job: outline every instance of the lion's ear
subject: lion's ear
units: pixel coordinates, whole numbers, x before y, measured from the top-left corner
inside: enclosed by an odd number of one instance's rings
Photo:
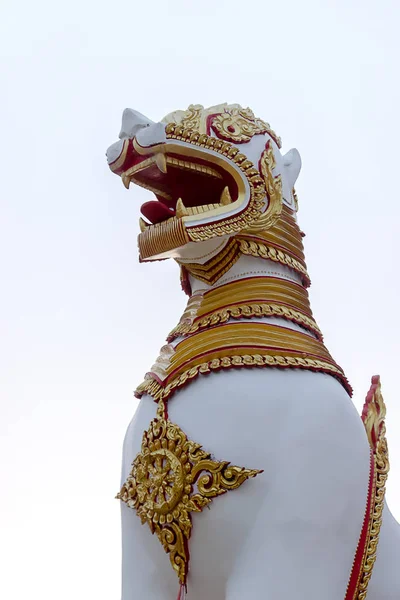
[[[286,153],[283,157],[283,162],[286,181],[288,182],[290,190],[292,189],[298,177],[299,173],[301,169],[301,158],[299,153],[297,149],[293,148]]]

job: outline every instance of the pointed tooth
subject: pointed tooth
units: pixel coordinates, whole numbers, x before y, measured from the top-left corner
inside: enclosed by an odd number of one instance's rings
[[[140,231],[143,232],[146,230],[149,225],[145,222],[143,218],[140,217],[139,219],[139,223]]]
[[[227,205],[233,202],[230,194],[228,186],[226,186],[222,192],[221,195],[220,200],[220,204],[223,205]]]
[[[129,189],[130,183],[130,177],[124,173],[121,177],[124,185],[127,189]]]
[[[155,156],[155,161],[159,169],[162,173],[167,173],[167,161],[164,153],[157,153]]]
[[[179,198],[176,204],[176,216],[177,218],[181,218],[188,215],[189,213],[186,207],[185,207],[181,198]]]

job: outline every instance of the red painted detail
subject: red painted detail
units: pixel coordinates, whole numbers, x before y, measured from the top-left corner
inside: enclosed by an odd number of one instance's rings
[[[282,146],[278,143],[278,139],[273,135],[271,131],[267,131],[269,132],[266,132],[273,140],[279,149]]]
[[[133,147],[132,139],[129,139],[128,143],[128,147],[125,160],[119,167],[118,169],[114,169],[113,166],[119,159],[119,157],[112,163],[109,164],[109,167],[114,174],[120,175],[133,166],[138,164],[142,162],[148,158],[147,156],[142,156],[136,153]]]
[[[196,171],[188,171],[169,164],[167,173],[162,173],[154,163],[134,175],[134,182],[140,185],[149,186],[153,189],[158,190],[159,194],[155,193],[157,200],[153,200],[153,206],[146,202],[145,213],[142,209],[142,214],[154,224],[162,221],[174,214],[161,212],[156,205],[160,203],[171,209],[175,209],[178,198],[182,199],[186,207],[193,207],[205,204],[218,203],[224,187],[228,186],[233,202],[238,198],[238,186],[233,177],[222,167],[205,158],[197,158],[192,161],[198,165],[211,166],[220,173],[221,178],[215,178]],[[181,160],[187,160],[184,156],[173,153],[168,153],[169,157]]]
[[[141,214],[145,217],[153,224],[159,223],[166,220],[171,217],[175,216],[175,209],[169,209],[164,203],[157,201],[148,201],[141,206]]]
[[[249,142],[247,140],[239,141],[232,138],[226,135],[222,135],[217,128],[213,126],[213,122],[214,118],[223,113],[218,113],[207,116],[207,133],[209,136],[212,130],[215,135],[220,139],[233,143],[237,145]],[[230,133],[234,133],[235,129],[233,125],[228,125],[227,129]]]
[[[181,287],[185,294],[189,296],[189,298],[192,294],[192,291],[189,276],[187,269],[185,269],[182,265],[181,270],[181,277],[180,279],[181,283]]]
[[[362,573],[365,553],[368,542],[371,516],[371,510],[374,492],[375,476],[375,463],[373,453],[371,449],[370,460],[370,471],[367,501],[362,528],[359,540],[354,559],[349,581],[345,598],[345,600],[356,600],[359,592],[359,585]]]
[[[185,585],[181,584],[180,585],[178,593],[177,600],[184,600],[185,595],[184,586]]]
[[[215,114],[208,115],[206,122],[206,129],[207,135],[211,135],[212,122],[216,116],[223,113],[213,113]],[[221,138],[222,139],[224,139],[219,136],[217,132],[215,132],[217,136]],[[213,131],[215,131],[214,128]]]
[[[210,135],[212,130],[218,138],[227,141],[231,142],[238,145],[241,144],[248,143],[248,140],[240,141],[235,140],[226,135],[222,135],[212,124],[214,118],[223,113],[215,113],[207,117],[206,123],[206,127],[207,135]],[[277,146],[279,148],[278,140],[273,134],[270,130],[264,132],[264,134],[268,134]],[[226,130],[233,134],[235,131],[235,126],[229,125]]]

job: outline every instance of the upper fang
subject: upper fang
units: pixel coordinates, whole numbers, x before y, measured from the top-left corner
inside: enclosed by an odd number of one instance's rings
[[[164,153],[157,153],[155,156],[155,161],[159,169],[162,173],[167,173],[167,161]]]
[[[220,200],[220,204],[223,205],[227,205],[233,202],[230,194],[228,186],[226,186],[223,190],[221,194]]]

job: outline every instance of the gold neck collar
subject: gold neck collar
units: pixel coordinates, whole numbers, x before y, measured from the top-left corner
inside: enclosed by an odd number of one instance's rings
[[[312,314],[307,291],[304,286],[276,277],[249,277],[203,292],[196,293],[191,297],[179,323],[170,333],[167,339],[168,344],[163,347],[158,358],[143,382],[136,391],[138,398],[145,392],[157,400],[169,398],[174,391],[199,375],[222,369],[255,366],[259,367],[298,368],[327,373],[337,377],[350,394],[351,388],[340,366],[336,364],[323,343],[322,334]],[[282,319],[288,324],[284,327]]]
[[[226,322],[230,319],[261,317],[278,317],[297,324],[314,335],[318,339],[322,340],[322,334],[312,314],[307,290],[301,285],[278,277],[266,276],[244,277],[204,292],[198,292],[192,295],[178,325],[172,330],[167,339],[168,343],[180,336],[186,336],[207,328]]]

